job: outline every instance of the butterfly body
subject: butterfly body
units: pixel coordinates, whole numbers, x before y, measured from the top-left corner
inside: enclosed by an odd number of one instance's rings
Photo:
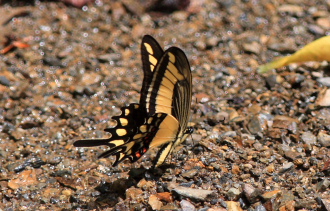
[[[191,88],[191,70],[187,59],[183,51],[176,47],[171,47],[164,52],[155,39],[148,35],[142,39],[141,50],[144,76],[140,100],[139,104],[132,104],[121,108],[122,113],[118,116],[111,117],[116,120],[117,124],[114,128],[108,128],[104,130],[112,134],[109,139],[95,139],[79,140],[74,143],[74,146],[81,147],[87,147],[105,145],[110,146],[109,150],[103,153],[98,157],[107,157],[115,155],[116,159],[114,166],[128,158],[132,163],[136,161],[151,148],[162,146],[157,155],[155,162],[155,166],[161,165],[176,146],[182,143],[188,135],[192,133],[192,129],[187,127],[190,111],[191,97],[192,93]]]

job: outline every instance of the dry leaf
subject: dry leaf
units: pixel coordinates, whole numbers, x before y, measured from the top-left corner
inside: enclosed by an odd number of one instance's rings
[[[303,62],[312,61],[330,61],[330,36],[327,36],[320,38],[310,43],[292,55],[291,56],[287,56],[266,64],[259,67],[258,72],[260,73],[264,73],[270,70],[275,68],[279,68],[287,65],[291,63]]]

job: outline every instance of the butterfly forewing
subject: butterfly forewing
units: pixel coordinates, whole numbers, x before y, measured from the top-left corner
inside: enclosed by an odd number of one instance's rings
[[[171,114],[177,119],[179,126],[177,136],[173,139],[163,144],[162,148],[159,151],[155,162],[155,166],[161,165],[176,146],[183,142],[191,132],[185,132],[190,114],[190,108],[192,92],[191,84],[192,80],[191,72],[189,63],[184,53],[181,49],[174,47],[170,47],[165,53],[157,65],[148,93],[147,99],[148,111],[151,113],[155,112],[156,113],[162,112]],[[156,138],[153,142],[158,142]]]
[[[161,47],[156,40],[152,37],[148,35],[147,35],[143,37],[141,45],[141,54],[143,69],[144,74],[143,83],[141,90],[140,97],[140,103],[141,107],[143,107],[147,108],[146,101],[147,93],[151,83],[151,81],[153,77],[153,73],[157,64],[161,58],[163,56],[164,52]]]
[[[189,64],[187,59],[183,51],[175,47],[170,47],[164,54],[157,65],[154,74],[147,96],[147,109],[149,113],[167,113],[171,114],[178,119],[181,127],[186,127],[188,116],[189,116],[191,100],[191,73]]]

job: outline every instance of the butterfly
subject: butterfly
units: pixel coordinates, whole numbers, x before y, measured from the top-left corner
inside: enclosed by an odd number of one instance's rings
[[[193,127],[187,127],[190,114],[190,109],[192,94],[192,77],[189,62],[184,52],[180,49],[176,47],[171,47],[164,52],[156,40],[151,35],[145,35],[142,40],[141,49],[142,60],[144,76],[140,95],[141,93],[139,104],[133,103],[128,106],[122,107],[120,115],[111,117],[118,123],[115,127],[105,129],[105,131],[110,133],[111,137],[107,139],[87,139],[75,141],[73,146],[80,147],[91,147],[103,145],[107,145],[111,148],[100,155],[99,158],[113,156],[117,156],[113,166],[117,165],[124,160],[128,159],[132,162],[136,161],[151,148],[157,147],[161,146],[153,165],[157,167],[164,163],[164,162],[173,149],[184,141],[193,131]]]

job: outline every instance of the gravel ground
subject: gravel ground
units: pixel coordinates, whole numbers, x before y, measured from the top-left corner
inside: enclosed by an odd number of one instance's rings
[[[310,62],[303,64],[295,64],[262,75],[257,73],[258,66],[272,60],[276,57],[290,54],[310,42],[330,33],[330,1],[287,0],[281,1],[257,0],[253,1],[207,0],[190,0],[170,1],[103,0],[79,8],[56,1],[8,1],[0,5],[0,41],[1,45],[0,66],[0,188],[0,210],[204,210],[256,210],[260,211],[317,210],[330,210],[330,111],[327,96],[330,80],[329,64],[325,62]],[[145,33],[155,37],[163,47],[178,46],[184,50],[190,62],[193,76],[193,97],[191,123],[195,130],[192,136],[167,160],[167,164],[157,169],[150,168],[157,151],[152,150],[136,163],[124,162],[113,168],[114,158],[96,159],[107,147],[76,148],[72,145],[74,141],[83,138],[100,138],[109,136],[103,129],[117,124],[110,117],[120,113],[120,107],[138,101],[142,78],[142,66],[140,56],[140,42]]]

